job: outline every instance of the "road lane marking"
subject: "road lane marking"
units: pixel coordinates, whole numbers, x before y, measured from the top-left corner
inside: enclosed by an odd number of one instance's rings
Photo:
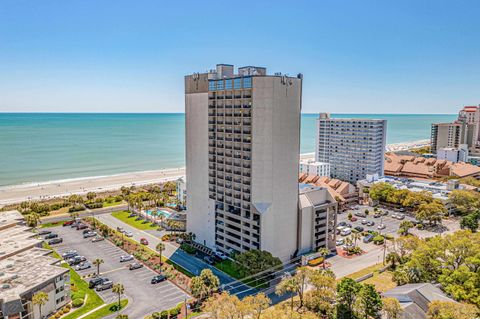
[[[122,267],[114,269],[104,272],[101,272],[100,275],[104,275],[110,273],[121,270],[126,269],[126,267]]]

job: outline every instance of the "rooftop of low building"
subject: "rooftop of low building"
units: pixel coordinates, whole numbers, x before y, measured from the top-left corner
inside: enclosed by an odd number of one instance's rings
[[[7,228],[0,231],[0,261],[11,256],[15,254],[23,251],[27,249],[32,248],[41,244],[42,240],[35,237],[35,234],[31,232],[31,228],[21,225],[15,225],[12,227]]]
[[[0,212],[0,230],[7,228],[20,223],[24,218],[22,214],[16,210],[12,210],[10,211]]]

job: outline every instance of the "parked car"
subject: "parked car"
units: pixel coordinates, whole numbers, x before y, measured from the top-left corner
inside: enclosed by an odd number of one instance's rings
[[[85,238],[88,238],[97,236],[97,233],[93,231],[86,233],[82,236]]]
[[[125,234],[125,236],[129,237],[133,237],[133,233],[131,231],[127,231],[123,234]]]
[[[86,258],[83,256],[76,256],[68,260],[69,265],[72,266],[80,264],[82,262],[86,261]]]
[[[405,214],[397,214],[397,219],[402,220],[405,218]]]
[[[381,213],[379,212],[374,213],[374,216],[372,217],[376,218],[380,218],[381,217]]]
[[[339,246],[344,244],[344,242],[345,242],[343,238],[339,239],[337,239],[336,242],[336,246]]]
[[[368,243],[372,241],[374,237],[372,234],[370,234],[366,235],[363,239],[363,242],[366,243]]]
[[[380,224],[380,226],[379,224],[377,228],[380,230],[382,230],[386,228],[386,225],[384,224]]]
[[[120,262],[124,262],[129,261],[134,259],[133,255],[123,255],[121,256],[120,257]]]
[[[92,289],[94,288],[105,280],[107,280],[107,278],[97,277],[96,278],[90,279],[89,282],[89,288]]]
[[[222,260],[226,260],[228,257],[223,253],[219,251],[216,251],[214,254],[214,256]]]
[[[57,238],[58,236],[58,234],[51,233],[47,235],[43,238],[46,239],[50,239]]]
[[[70,228],[75,228],[79,226],[80,224],[80,222],[78,221],[74,221],[70,226],[72,227]]]
[[[341,230],[340,235],[342,236],[346,236],[351,234],[351,229],[347,227],[348,228],[343,228],[345,229]]]
[[[63,239],[61,238],[56,238],[52,239],[47,242],[49,244],[47,245],[52,245],[62,243],[63,241]]]
[[[92,231],[92,230],[88,228],[84,230],[83,229],[82,234],[84,234],[88,233]]]
[[[384,216],[388,216],[389,214],[390,213],[386,210],[385,210],[380,213]]]
[[[130,213],[128,217],[131,218],[136,216],[136,214],[134,213]]]
[[[50,230],[42,230],[38,232],[38,236],[39,235],[41,236],[50,234],[53,232]]]
[[[145,238],[141,238],[140,241],[141,244],[144,245],[148,245],[149,243],[147,239]]]
[[[125,232],[123,231],[125,230],[121,227],[118,227],[116,228],[118,232],[119,231],[121,233]]]
[[[358,232],[363,232],[364,231],[364,227],[358,226],[357,225],[354,229]]]
[[[398,217],[397,213],[394,213],[390,216],[393,218],[397,219],[397,215]]]
[[[212,257],[208,256],[206,256],[202,259],[208,264],[211,265],[215,264],[215,262]]]
[[[91,241],[93,242],[97,242],[102,241],[106,238],[96,235],[98,236],[95,236]]]
[[[401,212],[405,212],[405,207],[404,209],[403,207],[398,210]]]
[[[62,254],[63,259],[68,260],[66,259],[70,259],[78,255],[77,251],[75,250],[70,250]]]
[[[72,220],[68,221],[67,221],[62,224],[62,226],[66,227],[64,226],[70,226],[75,222]]]
[[[366,225],[367,226],[369,226],[370,227],[375,225],[375,222],[371,221],[368,221]]]
[[[143,266],[144,265],[138,262],[134,262],[134,263],[129,264],[128,268],[130,269],[128,270],[133,270],[142,268]]]
[[[347,223],[344,221],[340,222],[336,225],[339,226],[346,226]]]
[[[365,219],[363,219],[361,222],[362,225],[365,225],[369,222]]]
[[[367,216],[365,212],[356,212],[354,215],[358,217],[366,218],[365,217]]]
[[[88,262],[83,262],[81,263],[76,266],[75,265],[75,270],[79,271],[82,270],[88,269],[92,267],[92,265]]]
[[[157,275],[153,277],[151,281],[151,284],[155,284],[165,281],[167,279],[166,276],[162,275]]]
[[[352,217],[350,220],[353,222],[357,221],[359,219],[357,217],[353,216]]]
[[[105,290],[110,289],[113,287],[113,282],[111,280],[107,279],[105,280],[104,280],[99,284],[95,287],[96,292],[97,291],[101,291]]]
[[[82,230],[88,228],[88,226],[84,224],[78,224],[77,226],[77,230]]]

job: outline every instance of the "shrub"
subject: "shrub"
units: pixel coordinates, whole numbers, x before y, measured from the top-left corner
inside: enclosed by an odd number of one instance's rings
[[[70,213],[75,212],[81,211],[85,210],[85,207],[82,205],[75,205],[77,206],[73,206],[69,208],[69,211]]]
[[[76,308],[81,307],[83,305],[84,301],[82,298],[76,298],[78,299],[74,299],[72,302],[72,306]]]
[[[86,207],[90,209],[102,208],[103,206],[103,202],[97,203],[99,202],[94,202],[96,203],[89,203],[85,204]]]
[[[373,243],[379,245],[383,244],[385,239],[384,238],[383,236],[379,235],[375,236],[373,239]]]
[[[189,254],[195,254],[196,250],[195,248],[188,244],[184,243],[182,244],[181,244],[180,248]]]
[[[312,267],[320,265],[324,260],[324,258],[323,257],[319,257],[308,261],[308,265]]]
[[[175,307],[171,309],[170,308],[169,314],[170,312],[170,318],[175,318],[180,314],[181,310],[179,306],[177,306]]]

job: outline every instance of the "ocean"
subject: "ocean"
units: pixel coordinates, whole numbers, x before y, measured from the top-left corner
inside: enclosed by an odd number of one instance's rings
[[[184,114],[80,114],[46,113],[0,113],[0,186],[43,182],[84,177],[101,176],[138,171],[142,171],[181,167],[185,165]],[[409,142],[430,138],[430,124],[436,122],[448,122],[455,119],[457,115],[422,115],[408,114],[404,115],[382,114],[332,114],[333,117],[346,118],[350,117],[387,119],[387,144]],[[319,114],[302,114],[301,123],[301,153],[314,152],[315,136],[315,120]]]

